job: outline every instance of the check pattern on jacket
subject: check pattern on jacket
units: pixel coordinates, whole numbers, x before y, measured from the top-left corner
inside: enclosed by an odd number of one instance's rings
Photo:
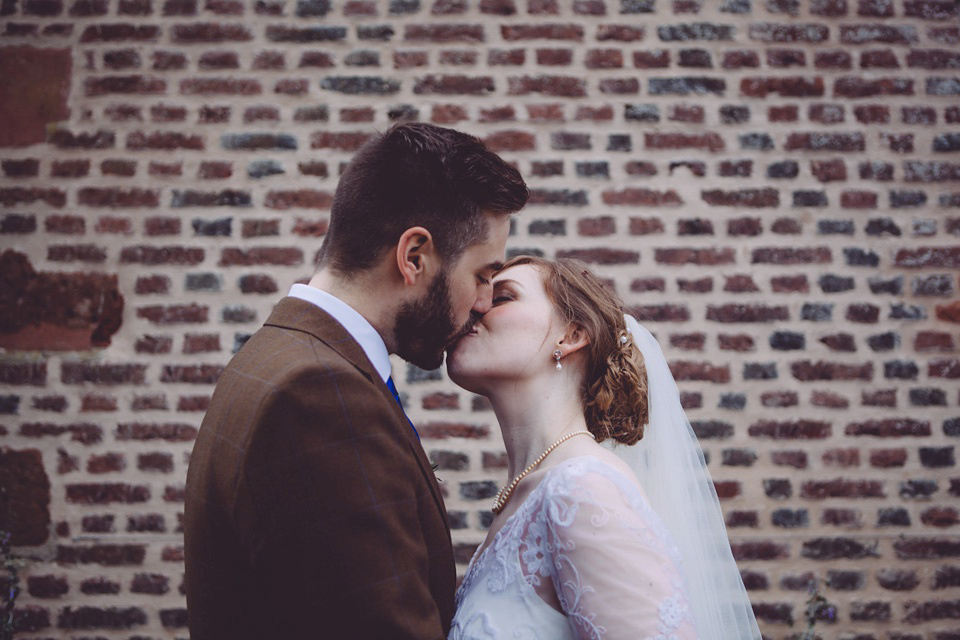
[[[185,520],[186,585],[191,639],[318,638],[446,638],[452,616],[456,577],[449,529],[441,495],[430,465],[404,413],[360,347],[341,325],[316,306],[296,298],[283,298],[265,324],[229,363],[215,390],[191,456],[186,491]]]

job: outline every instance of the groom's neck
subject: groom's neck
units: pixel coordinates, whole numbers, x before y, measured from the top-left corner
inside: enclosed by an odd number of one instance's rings
[[[393,334],[396,315],[399,304],[398,288],[390,280],[389,275],[379,273],[378,268],[346,275],[327,269],[320,269],[307,284],[334,296],[351,307],[367,320],[382,337],[390,353],[394,353]]]

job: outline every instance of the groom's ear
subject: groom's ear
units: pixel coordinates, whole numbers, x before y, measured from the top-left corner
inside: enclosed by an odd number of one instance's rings
[[[435,247],[431,233],[424,227],[416,226],[408,229],[401,235],[396,247],[396,257],[398,269],[405,285],[414,285],[426,272],[430,261],[434,259]]]

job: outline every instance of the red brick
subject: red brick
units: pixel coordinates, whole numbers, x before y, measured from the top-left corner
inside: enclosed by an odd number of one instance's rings
[[[829,264],[832,260],[830,247],[803,247],[799,248],[785,247],[761,247],[753,250],[751,254],[751,264],[758,264],[796,265],[801,264]]]
[[[171,27],[171,38],[173,42],[181,44],[208,44],[228,42],[242,42],[251,40],[253,36],[249,27],[243,24],[216,23],[212,22],[207,23],[191,22],[192,23],[176,24]]]
[[[207,322],[209,308],[194,303],[189,305],[155,305],[137,308],[136,313],[137,317],[147,320],[152,323],[161,325],[203,323]]]
[[[798,119],[798,107],[795,105],[785,105],[781,106],[772,106],[768,108],[768,121],[772,123],[777,122],[796,122]]]
[[[285,55],[284,51],[269,50],[257,52],[251,67],[255,70],[280,70],[286,68]],[[301,57],[301,66],[303,66]]]
[[[66,501],[72,503],[90,505],[102,505],[118,503],[123,504],[133,504],[147,502],[150,497],[149,487],[145,485],[134,485],[119,483],[81,483],[66,485]]]
[[[117,441],[145,441],[162,440],[168,442],[191,442],[196,438],[197,428],[189,424],[173,423],[158,424],[140,423],[122,423],[117,426],[116,437]]]
[[[739,275],[725,276],[725,283],[723,289],[726,292],[739,293],[756,292],[761,291],[751,276],[746,274]]]
[[[181,230],[181,222],[180,218],[172,217],[150,217],[145,219],[144,224],[144,231],[146,236],[162,236],[179,235]]]
[[[171,285],[170,277],[163,275],[148,275],[146,276],[138,276],[135,285],[134,292],[140,295],[159,294],[164,294],[168,293]]]
[[[311,137],[311,149],[333,149],[341,151],[356,151],[366,142],[370,139],[371,134],[364,132],[316,132]]]
[[[97,544],[90,546],[74,546],[58,545],[56,559],[58,564],[65,565],[88,564],[97,564],[103,566],[138,566],[143,564],[146,552],[146,546],[134,544]],[[116,591],[106,591],[94,588],[87,592],[81,585],[81,591],[88,593],[116,593]],[[97,581],[105,581],[102,579],[93,579]]]
[[[891,78],[868,79],[860,77],[843,77],[834,81],[834,96],[855,99],[859,99],[877,96],[911,96],[915,95],[913,79]]]
[[[38,202],[42,202],[56,208],[60,208],[64,206],[66,202],[66,195],[64,191],[57,189],[30,188],[15,187],[11,188],[0,188],[0,204],[9,207],[20,205],[29,205]]]
[[[777,189],[766,188],[764,189],[743,189],[735,191],[726,191],[717,189],[700,191],[702,200],[711,206],[724,207],[739,207],[760,208],[775,207],[779,206],[779,193]]]
[[[224,78],[188,78],[180,81],[179,90],[182,95],[238,95],[243,96],[258,95],[262,93],[262,86],[258,80],[250,79]]]
[[[82,397],[81,404],[81,412],[112,412],[117,410],[118,406],[116,398],[110,396],[106,396],[98,394],[86,394]]]
[[[297,218],[292,231],[295,235],[303,237],[323,237],[326,233],[329,225],[329,221],[324,219],[309,219]]]
[[[602,217],[582,219],[577,222],[577,230],[579,235],[586,237],[608,236],[616,233],[616,227],[614,218],[610,216],[602,216]]]
[[[654,278],[643,278],[631,280],[630,289],[632,292],[641,293],[649,291],[665,291],[665,280],[662,278],[652,277]]]
[[[51,261],[60,262],[83,262],[95,264],[105,262],[106,258],[106,252],[104,248],[90,244],[76,245],[48,245],[47,250],[47,259]]]
[[[529,119],[533,123],[556,122],[563,122],[565,119],[563,105],[557,104],[532,104],[526,105]]]
[[[501,25],[501,35],[505,41],[515,41],[540,39],[557,40],[567,40],[579,42],[583,41],[584,33],[584,28],[576,24],[521,24],[517,25]]]
[[[597,26],[596,37],[597,41],[601,42],[606,41],[631,42],[638,42],[643,40],[645,36],[645,29],[641,26],[634,26],[622,24],[610,24],[604,25],[602,24]]]
[[[139,454],[137,460],[137,469],[144,471],[150,471],[164,473],[169,473],[174,470],[173,454],[166,452],[154,452],[150,453]]]
[[[404,40],[410,42],[417,41],[435,43],[462,42],[467,43],[481,43],[485,41],[484,26],[467,24],[413,24],[405,26]]]
[[[960,522],[960,515],[956,509],[952,507],[931,507],[924,510],[921,514],[921,521],[924,525],[942,528],[954,526]]]
[[[732,543],[731,548],[734,558],[740,561],[766,561],[783,560],[790,557],[789,548],[787,544],[767,541],[749,541]]]
[[[735,70],[745,68],[756,68],[760,66],[760,59],[757,51],[745,50],[724,51],[721,63],[722,68],[729,70]]]
[[[138,246],[124,247],[121,251],[120,262],[125,264],[134,263],[148,265],[172,264],[177,265],[198,265],[204,260],[205,254],[204,249],[199,248],[176,246],[154,246],[140,245]]]
[[[922,352],[952,352],[957,350],[957,345],[952,334],[947,332],[931,331],[920,331],[915,335],[913,345],[915,351]]]
[[[783,421],[760,420],[749,426],[748,432],[751,437],[762,438],[771,438],[777,440],[792,440],[796,439],[805,440],[829,438],[832,432],[832,428],[830,422],[811,420],[802,420]]]
[[[393,53],[394,69],[405,69],[426,66],[430,63],[427,51],[397,51]],[[335,66],[331,59],[329,64],[324,66]],[[323,55],[329,58],[328,54],[317,54]],[[301,66],[304,66],[303,62],[301,60]]]
[[[679,206],[683,204],[679,195],[673,190],[662,191],[640,188],[628,188],[621,191],[604,190],[602,197],[604,204],[611,206],[654,207],[670,207]]]
[[[856,467],[860,466],[860,450],[856,448],[848,448],[844,449],[836,448],[834,449],[829,449],[823,453],[822,457],[823,463],[827,466],[843,468]]]
[[[798,393],[791,391],[776,391],[772,392],[766,392],[761,395],[761,405],[768,407],[784,407],[797,406],[798,402]]]
[[[725,365],[721,366],[715,366],[706,362],[699,362],[676,360],[669,363],[670,368],[675,378],[679,381],[704,381],[716,383],[727,383],[731,379],[729,366]]]
[[[664,322],[677,323],[689,321],[691,316],[688,308],[684,305],[670,304],[651,304],[647,305],[638,305],[631,307],[626,311],[637,318],[641,317],[650,322]]]
[[[635,251],[606,248],[595,248],[591,249],[573,249],[561,250],[557,252],[557,258],[575,258],[590,264],[610,265],[619,264],[636,264],[639,260],[639,253]]]
[[[561,97],[583,97],[587,95],[585,79],[577,76],[563,76],[540,75],[536,76],[516,76],[508,78],[508,95],[527,95],[535,93]],[[489,91],[493,90],[492,77],[489,86]]]
[[[532,151],[536,149],[536,138],[534,134],[528,132],[517,130],[502,130],[488,135],[483,141],[486,146],[491,150],[495,152],[512,151]]]
[[[623,67],[623,53],[618,49],[591,49],[586,52],[584,60],[584,64],[587,69],[604,69],[619,68]]]
[[[78,178],[88,176],[90,165],[90,160],[55,160],[52,165],[51,170],[51,177],[64,178]]]
[[[662,221],[658,218],[641,218],[631,217],[630,222],[629,231],[631,235],[642,235],[661,234],[665,231]]]
[[[808,465],[808,457],[806,452],[801,450],[790,450],[788,451],[775,451],[771,452],[771,461],[774,465],[783,466],[787,466],[799,469],[806,469]]]
[[[822,160],[824,161],[813,160],[810,162],[811,172],[816,179],[821,182],[843,181],[847,179],[846,165],[842,159]]]
[[[174,177],[182,175],[182,163],[180,162],[166,163],[151,161],[148,166],[148,175],[155,177]]]
[[[717,495],[720,500],[727,500],[732,499],[742,494],[740,482],[736,481],[714,481],[715,488]]]
[[[46,218],[44,222],[45,229],[48,233],[52,233],[70,235],[83,235],[85,232],[85,219],[79,216],[63,215],[51,215]]]
[[[271,191],[267,193],[264,202],[264,206],[271,209],[284,210],[295,208],[320,209],[329,209],[332,203],[333,197],[329,192],[309,189],[303,189],[294,191]]]
[[[797,76],[783,77],[772,76],[768,77],[752,77],[740,79],[740,92],[748,97],[763,98],[776,93],[782,97],[822,97],[825,91],[824,82],[821,77],[809,78]]]
[[[894,255],[895,266],[910,268],[947,268],[951,269],[960,268],[960,246],[954,247],[919,247],[908,249],[898,249]]]
[[[570,65],[573,59],[573,50],[568,48],[567,49],[551,48],[536,49],[536,64],[543,66],[566,66]]]
[[[186,354],[217,352],[221,351],[220,342],[220,334],[216,333],[197,334],[189,333],[184,336],[183,348],[182,351]]]
[[[956,323],[960,323],[960,301],[956,301],[948,304],[941,305],[937,305],[935,310],[937,319],[947,322]]]
[[[928,362],[928,369],[927,374],[929,378],[957,379],[960,378],[960,360],[955,359],[939,359]]]
[[[736,261],[733,248],[715,249],[660,248],[655,250],[655,261],[659,264],[675,265],[694,264],[705,266],[725,264],[732,264]]]
[[[683,149],[690,149],[707,150],[711,152],[718,152],[724,150],[725,146],[723,138],[718,134],[714,133],[694,134],[672,133],[646,133],[644,137],[646,149],[666,149],[670,150]]]
[[[178,399],[177,410],[179,412],[205,412],[209,406],[210,400],[210,396],[182,396]]]
[[[422,425],[418,425],[418,431],[423,438],[430,439],[464,438],[471,439],[484,439],[488,437],[490,431],[488,425],[475,425],[462,423],[440,422],[429,422]]]
[[[669,50],[661,49],[649,51],[636,51],[633,55],[633,63],[635,68],[640,69],[653,69],[668,68],[670,65],[670,54]]]
[[[436,392],[423,397],[421,407],[426,410],[455,410],[460,408],[459,398],[459,394],[455,393],[450,393]]]
[[[868,420],[861,422],[848,423],[845,428],[845,434],[849,436],[870,436],[882,438],[917,437],[925,437],[931,435],[930,422],[904,418],[892,418],[881,420]]]
[[[802,498],[815,500],[833,498],[881,498],[886,497],[883,487],[883,482],[876,480],[851,480],[842,478],[832,480],[820,481],[807,481],[803,483],[800,494]]]
[[[873,366],[871,362],[861,365],[836,363],[821,361],[813,362],[809,360],[802,360],[792,363],[791,368],[792,375],[798,380],[803,381],[830,380],[856,380],[871,381],[873,376]]]

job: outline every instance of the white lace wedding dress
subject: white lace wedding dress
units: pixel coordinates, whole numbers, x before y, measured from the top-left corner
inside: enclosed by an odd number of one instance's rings
[[[596,458],[580,457],[567,460],[546,471],[543,478],[485,549],[475,553],[456,596],[457,608],[448,640],[538,639],[551,640],[577,639],[688,640],[697,637],[680,568],[680,556],[664,524],[649,505],[640,488],[618,470]]]

